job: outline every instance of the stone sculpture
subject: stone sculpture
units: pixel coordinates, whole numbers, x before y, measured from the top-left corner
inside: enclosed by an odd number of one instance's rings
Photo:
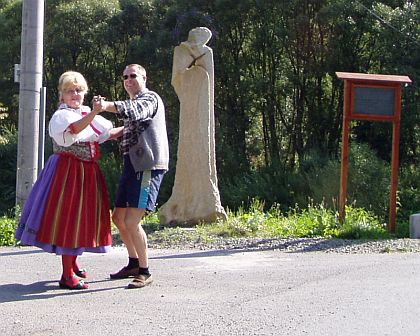
[[[209,29],[202,27],[192,29],[189,33],[188,40],[175,47],[173,60],[172,79],[171,83],[177,93],[180,103],[179,138],[175,179],[171,197],[159,210],[159,216],[161,224],[178,225],[191,225],[199,223],[213,222],[219,219],[227,219],[226,214],[221,204],[216,171],[214,123],[214,70],[212,49],[206,45],[212,35]]]

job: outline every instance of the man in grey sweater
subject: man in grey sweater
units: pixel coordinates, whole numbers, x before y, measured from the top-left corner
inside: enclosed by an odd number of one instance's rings
[[[117,113],[125,122],[118,135],[123,135],[121,144],[124,161],[124,165],[117,192],[112,218],[120,233],[121,238],[127,248],[129,260],[128,264],[117,272],[110,275],[111,279],[134,278],[127,288],[141,288],[153,282],[149,269],[148,261],[147,238],[146,233],[139,223],[147,211],[154,211],[161,182],[165,173],[168,169],[169,153],[165,117],[165,109],[162,100],[158,94],[146,88],[146,71],[141,65],[131,64],[126,66],[123,73],[124,87],[131,98],[127,100],[110,102],[99,96],[94,97],[93,108],[109,112]]]

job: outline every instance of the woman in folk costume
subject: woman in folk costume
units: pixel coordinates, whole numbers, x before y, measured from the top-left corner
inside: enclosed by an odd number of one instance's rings
[[[86,81],[79,72],[67,71],[60,76],[58,88],[61,103],[49,122],[49,134],[52,139],[54,153],[49,159],[30,193],[22,211],[22,215],[14,237],[24,245],[36,246],[48,252],[62,256],[63,273],[59,284],[61,288],[74,289],[87,289],[87,284],[81,279],[87,277],[86,270],[78,267],[77,256],[85,252],[105,253],[112,243],[110,227],[109,201],[104,178],[97,162],[99,155],[98,144],[117,136],[120,129],[113,127],[111,122],[98,115],[99,111],[92,110],[82,104],[88,88]]]

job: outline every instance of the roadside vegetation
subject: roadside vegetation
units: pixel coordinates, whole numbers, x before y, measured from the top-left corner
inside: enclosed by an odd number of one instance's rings
[[[362,239],[388,239],[394,237],[388,233],[385,223],[381,223],[375,215],[359,208],[347,207],[347,215],[345,221],[340,224],[338,218],[338,213],[321,205],[316,206],[310,205],[305,209],[294,208],[287,213],[282,213],[278,206],[274,206],[268,211],[264,211],[262,202],[255,200],[248,212],[241,208],[235,212],[228,211],[228,220],[214,223],[197,225],[194,229],[188,230],[178,227],[161,228],[156,215],[146,218],[144,225],[145,229],[149,232],[150,240],[158,244],[170,246],[172,242],[182,241],[186,244],[199,241],[208,242],[221,238],[315,238]]]
[[[420,211],[420,170],[412,165],[402,167],[400,171],[398,195],[396,233],[392,235],[387,231],[389,199],[389,182],[390,168],[388,163],[378,158],[375,152],[366,144],[351,144],[349,164],[349,179],[348,196],[349,204],[346,208],[346,216],[343,222],[339,223],[337,197],[339,190],[340,164],[338,160],[324,157],[315,151],[308,155],[294,171],[287,170],[279,165],[261,168],[231,179],[220,178],[220,189],[222,201],[228,216],[228,220],[207,224],[200,224],[186,230],[181,227],[163,227],[159,222],[157,213],[151,214],[144,219],[143,225],[151,241],[169,245],[171,241],[182,241],[187,244],[191,241],[210,241],[220,238],[264,238],[313,237],[355,239],[374,239],[405,238],[409,236],[409,216]],[[4,210],[0,218],[0,246],[12,246],[16,244],[13,237],[20,211],[13,210],[12,199],[15,182],[15,166],[1,156],[15,156],[16,138],[15,130],[5,130],[0,145],[0,180],[3,190],[9,190],[9,193],[2,194],[2,205],[9,204],[8,210]],[[103,171],[111,198],[114,193],[120,170],[119,158],[104,149],[100,164]],[[114,244],[120,244],[118,233],[114,226]],[[159,205],[163,204],[167,198],[160,196]],[[168,172],[169,181],[173,172]]]
[[[190,29],[201,26],[207,27],[214,33],[207,46],[212,47],[214,59],[215,133],[218,183],[222,204],[228,214],[228,220],[187,229],[161,227],[155,214],[146,218],[144,224],[152,240],[200,239],[209,240],[219,237],[319,237],[365,239],[409,237],[409,216],[420,211],[420,116],[419,27],[420,7],[418,1],[360,0],[279,1],[231,0],[205,1],[163,0],[49,0],[45,8],[43,85],[47,89],[46,121],[57,107],[57,80],[64,71],[71,69],[81,72],[88,81],[90,89],[85,104],[89,102],[94,94],[102,94],[112,100],[126,97],[120,76],[126,64],[139,63],[146,67],[148,74],[148,87],[161,95],[165,102],[171,158],[170,167],[159,192],[158,207],[164,204],[171,195],[176,166],[179,119],[179,100],[171,85],[173,49],[187,39]],[[393,131],[391,123],[356,120],[351,121],[346,219],[342,224],[338,222],[343,105],[343,82],[337,78],[336,71],[377,74],[408,75],[413,82],[402,89],[396,232],[391,236],[387,230],[389,211],[390,168]],[[0,0],[0,158],[0,245],[14,245],[13,233],[17,222],[14,213],[15,200],[19,104],[19,85],[14,82],[13,67],[21,55],[22,0]],[[121,166],[121,155],[117,143],[106,143],[101,146],[101,165],[112,205]],[[122,124],[114,115],[104,115],[117,126]],[[45,160],[52,151],[46,135]],[[75,19],[83,24],[74,25]]]
[[[160,224],[157,213],[148,215],[143,221],[143,225],[151,241],[165,245],[182,240],[187,244],[191,241],[201,241],[210,242],[214,239],[219,238],[273,238],[277,237],[286,238],[310,238],[314,237],[348,239],[386,239],[397,237],[402,228],[398,225],[397,235],[392,235],[387,231],[386,224],[382,222],[372,213],[363,209],[350,206],[346,206],[346,217],[343,223],[338,222],[338,211],[326,208],[323,204],[317,205],[310,204],[304,209],[294,208],[285,213],[281,211],[279,206],[275,205],[268,210],[264,212],[264,204],[257,200],[253,200],[249,209],[240,208],[236,211],[227,210],[228,220],[207,224],[199,224],[187,230],[181,227],[165,227]],[[16,244],[13,236],[17,221],[16,216],[2,216],[0,220],[0,246],[12,246]],[[113,225],[114,244],[118,245],[122,243],[119,238],[117,229]]]

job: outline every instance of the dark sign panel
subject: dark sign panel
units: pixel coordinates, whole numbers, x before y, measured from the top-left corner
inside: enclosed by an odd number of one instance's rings
[[[395,99],[395,89],[393,88],[360,87],[355,87],[354,92],[354,108],[353,113],[363,115],[371,115],[388,116],[392,117],[394,115]]]

